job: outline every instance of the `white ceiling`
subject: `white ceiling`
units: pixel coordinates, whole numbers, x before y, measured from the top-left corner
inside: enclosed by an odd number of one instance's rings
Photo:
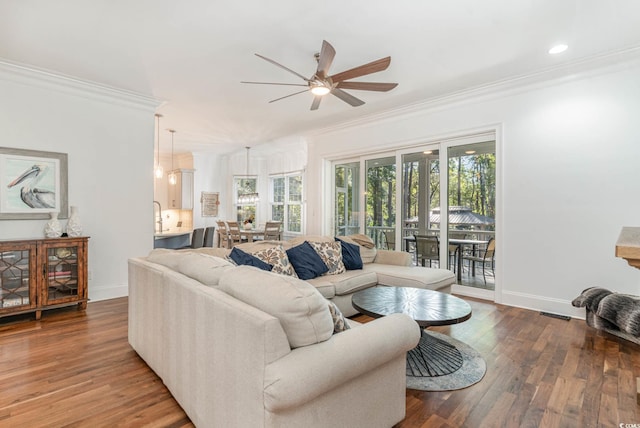
[[[164,102],[157,111],[164,115],[160,128],[176,128],[175,149],[223,153],[363,117],[451,93],[551,68],[598,55],[640,46],[640,0],[396,0],[392,1],[224,0],[0,0],[0,58],[11,61],[154,97]],[[390,55],[392,60],[388,70],[354,80],[363,81],[399,82],[399,87],[387,93],[347,91],[365,101],[366,105],[354,108],[333,96],[326,96],[318,111],[309,111],[313,95],[304,93],[271,104],[267,101],[295,92],[296,88],[241,84],[240,80],[301,83],[299,78],[253,55],[258,52],[310,78],[316,68],[314,56],[325,38],[338,52],[331,68],[332,74]],[[558,42],[569,44],[569,50],[557,56],[548,55],[548,48]],[[165,149],[170,139],[168,132],[161,132]]]

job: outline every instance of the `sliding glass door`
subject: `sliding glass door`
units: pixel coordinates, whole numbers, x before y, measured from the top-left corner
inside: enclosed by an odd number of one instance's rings
[[[364,233],[371,237],[378,248],[411,252],[413,263],[452,270],[456,273],[457,284],[492,291],[495,286],[495,257],[493,251],[496,226],[496,175],[497,165],[495,136],[493,132],[482,135],[446,140],[411,148],[400,149],[374,157],[365,155],[349,162],[334,162],[335,188],[335,235]],[[424,255],[416,245],[416,237],[432,237],[431,241],[437,240],[437,254]],[[481,289],[477,296],[491,298],[493,294],[484,296]]]

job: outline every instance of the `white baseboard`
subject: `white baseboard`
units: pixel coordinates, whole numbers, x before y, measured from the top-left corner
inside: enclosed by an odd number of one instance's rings
[[[547,312],[555,314],[564,315],[574,318],[585,319],[585,309],[573,307],[571,301],[540,296],[524,293],[502,290],[502,304],[531,310]]]
[[[529,294],[503,290],[501,294],[501,299],[500,304],[532,310],[568,316],[574,318],[581,319],[585,319],[585,309],[573,307],[570,301]],[[452,294],[482,299],[492,301],[496,301],[494,291],[454,284],[452,287]]]
[[[128,296],[128,285],[123,285],[108,287],[89,287],[89,300],[94,302],[104,300]]]
[[[451,293],[454,294],[486,300],[495,301],[495,294],[493,290],[490,290],[455,284],[452,285]]]

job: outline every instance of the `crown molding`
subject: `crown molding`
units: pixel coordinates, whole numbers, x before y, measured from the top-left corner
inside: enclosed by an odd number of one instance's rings
[[[69,94],[80,97],[123,105],[128,107],[154,111],[162,103],[157,99],[146,95],[93,82],[22,64],[0,58],[0,80],[6,80],[31,86],[36,86]]]
[[[304,135],[311,137],[335,133],[348,129],[352,129],[390,121],[397,118],[437,111],[450,108],[508,96],[517,93],[530,91],[596,76],[616,72],[631,66],[638,66],[640,62],[640,46],[627,48],[581,59],[535,72],[526,74],[455,92],[441,96],[433,97],[403,106],[381,111],[356,119],[309,131]]]

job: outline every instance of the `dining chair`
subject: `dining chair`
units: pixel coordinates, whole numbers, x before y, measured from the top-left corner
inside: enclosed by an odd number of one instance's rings
[[[229,248],[231,248],[237,244],[244,242],[242,238],[241,232],[237,221],[227,221],[227,228],[229,240]]]
[[[215,227],[211,226],[210,227],[206,227],[204,233],[204,241],[203,246],[206,247],[213,247],[214,235],[215,231]]]
[[[282,221],[267,221],[264,228],[264,240],[281,240],[281,233]]]
[[[390,230],[392,231],[385,231],[383,232],[385,240],[386,249],[389,250],[395,250],[395,243],[396,245],[395,238],[395,230]]]
[[[463,255],[463,261],[467,259],[470,263],[470,272],[475,276],[475,263],[482,263],[483,279],[486,286],[486,267],[488,263],[491,267],[492,275],[495,275],[495,238],[490,238],[485,249],[484,250],[481,255]]]
[[[218,228],[218,248],[231,248],[226,222],[222,220],[216,221]]]
[[[200,248],[203,246],[204,238],[204,228],[197,228],[192,231],[191,239],[191,243],[190,245],[185,247],[181,247],[180,249],[189,248]]]

